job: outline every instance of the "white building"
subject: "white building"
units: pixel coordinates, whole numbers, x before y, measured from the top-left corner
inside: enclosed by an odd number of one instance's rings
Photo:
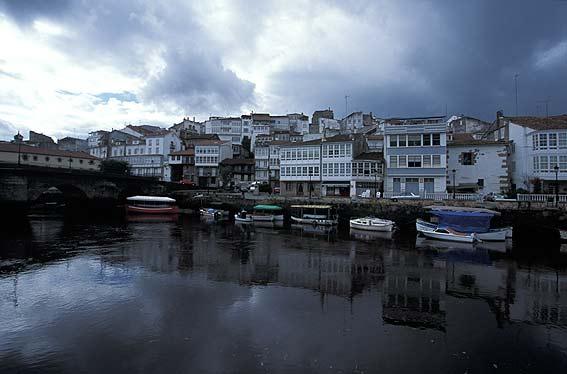
[[[468,193],[478,193],[484,195],[490,193],[503,193],[508,192],[510,188],[508,170],[508,144],[506,141],[482,140],[474,139],[473,134],[461,134],[457,133],[451,135],[447,147],[447,187],[451,192],[455,186],[457,192]]]
[[[323,139],[322,142],[321,162],[322,166],[322,177],[321,196],[341,196],[346,197],[351,196],[351,191],[356,190],[356,186],[352,176],[352,166],[354,158],[365,150],[365,142],[363,136],[338,135],[333,137]]]
[[[442,117],[423,117],[421,118],[398,118],[386,120],[384,128],[384,156],[386,164],[385,192],[392,194],[422,194],[426,192],[446,192],[446,125]]]
[[[280,193],[285,196],[320,196],[321,184],[321,140],[313,140],[313,141],[290,143],[280,145],[280,184],[281,188]]]
[[[221,182],[219,173],[220,169],[220,163],[226,159],[232,158],[232,146],[230,141],[214,140],[199,140],[194,143],[195,151],[195,172],[198,186],[203,187],[217,187],[221,186]]]
[[[544,192],[551,193],[555,192],[556,177],[558,181],[560,193],[567,193],[567,115],[551,116],[547,118],[533,117],[504,117],[499,115],[497,119],[497,126],[494,132],[495,139],[510,141],[510,152],[508,165],[511,178],[511,190],[524,189],[534,192]]]
[[[210,117],[204,124],[206,134],[217,134],[221,140],[226,141],[230,141],[234,145],[241,145],[243,137],[245,134],[243,130],[243,123],[242,118],[238,117]]]

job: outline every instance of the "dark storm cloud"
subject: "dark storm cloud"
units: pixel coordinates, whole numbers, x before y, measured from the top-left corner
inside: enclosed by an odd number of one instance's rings
[[[320,75],[291,66],[273,77],[278,91],[285,92],[292,86],[296,87],[295,92],[308,92],[313,104],[320,108],[332,105],[341,116],[344,112],[344,94],[350,95],[349,109],[371,111],[380,115],[424,115],[443,114],[446,106],[450,113],[465,113],[487,119],[493,118],[497,110],[502,109],[509,114],[515,114],[514,75],[519,73],[519,114],[534,114],[537,101],[550,97],[556,112],[567,112],[567,54],[556,53],[556,60],[544,67],[538,67],[538,59],[550,49],[567,40],[567,1],[480,1],[466,2],[444,1],[420,2],[421,6],[428,3],[432,12],[426,14],[412,6],[416,2],[404,1],[400,5],[405,8],[407,21],[419,25],[418,32],[414,32],[409,40],[400,40],[400,43],[409,43],[413,50],[399,64],[400,71],[411,71],[427,83],[427,87],[417,89],[416,82],[409,80],[401,82],[363,81],[358,74],[342,75],[338,72]],[[381,12],[381,5],[367,4],[367,8],[354,10],[359,17],[370,16],[366,21],[376,23],[376,33],[381,33],[380,20],[389,16]],[[389,50],[375,48],[376,61],[368,61],[370,68],[380,69],[380,60]],[[368,48],[374,48],[373,41],[367,40]],[[305,102],[306,97],[301,97],[295,103]]]
[[[490,120],[499,109],[510,115],[515,113],[514,75],[519,74],[519,114],[537,114],[536,105],[544,106],[538,101],[550,99],[551,113],[567,112],[567,1],[558,0],[528,1],[501,0],[453,1],[446,0],[432,1],[402,0],[395,1],[334,1],[290,4],[290,8],[302,7],[301,15],[314,25],[328,20],[315,18],[327,10],[336,10],[352,22],[352,39],[343,45],[329,44],[328,61],[339,58],[341,63],[329,64],[323,59],[310,60],[311,56],[321,52],[308,49],[301,51],[306,61],[285,64],[265,78],[264,95],[278,98],[276,107],[255,109],[278,111],[286,110],[307,112],[332,106],[337,114],[343,115],[345,94],[350,96],[349,109],[370,111],[383,116],[426,115],[462,113]],[[116,1],[0,1],[0,9],[21,25],[28,25],[36,18],[52,19],[67,25],[76,33],[75,37],[60,37],[54,44],[82,65],[108,64],[130,75],[137,76],[147,81],[146,89],[139,94],[140,99],[158,104],[173,103],[189,112],[214,113],[238,112],[240,107],[257,101],[254,83],[241,79],[224,65],[225,50],[207,33],[190,3],[179,1],[161,3],[138,0]],[[266,63],[272,62],[263,49],[278,46],[264,43],[262,48],[256,46],[267,24],[281,22],[282,31],[288,26],[280,20],[290,11],[277,2],[264,1],[253,6],[246,2],[229,2],[216,10],[232,9],[229,18],[242,20],[236,29],[237,45],[249,59],[267,58]],[[341,49],[360,44],[369,52],[363,56],[344,56]],[[389,59],[397,69],[386,78],[371,74],[384,68],[382,62]],[[161,71],[148,74],[149,64],[157,55],[166,67]],[[362,24],[372,28],[374,34],[364,40],[355,31]],[[328,33],[325,29],[318,34],[304,34],[301,38],[325,38]],[[386,34],[397,42],[385,45],[377,41]],[[350,68],[360,57],[365,68]],[[394,51],[403,48],[405,52],[398,56]],[[330,23],[327,28],[330,33],[335,25]]]

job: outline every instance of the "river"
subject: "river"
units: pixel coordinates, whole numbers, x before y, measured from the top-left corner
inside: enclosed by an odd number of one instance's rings
[[[331,232],[309,228],[240,226],[230,222],[205,222],[196,217],[184,217],[172,222],[131,222],[120,220],[89,222],[59,218],[31,217],[25,230],[4,232],[0,240],[0,372],[122,373],[126,372],[177,373],[483,373],[564,372],[567,366],[567,256],[556,249],[539,248],[516,250],[501,244],[472,247],[427,241],[403,232],[390,237],[360,233],[352,236],[347,227]]]

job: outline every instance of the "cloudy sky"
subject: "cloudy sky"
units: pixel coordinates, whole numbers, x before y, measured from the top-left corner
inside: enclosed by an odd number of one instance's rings
[[[211,115],[235,115],[252,111],[277,113],[302,112],[311,115],[314,110],[331,107],[340,118],[345,112],[345,95],[349,96],[349,110],[371,111],[379,116],[408,116],[464,113],[491,121],[499,108],[508,114],[515,114],[514,74],[518,74],[519,114],[545,114],[544,100],[549,100],[549,113],[567,113],[567,0],[476,0],[472,1],[434,0],[311,1],[165,0],[0,0],[0,139],[11,137],[16,131],[33,129],[56,137],[71,135],[82,136],[94,129],[118,128],[127,123],[147,123],[169,125],[188,116],[202,120]]]

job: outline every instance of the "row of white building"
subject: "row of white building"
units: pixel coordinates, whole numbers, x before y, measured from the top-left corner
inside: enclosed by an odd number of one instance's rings
[[[230,182],[262,181],[279,188],[283,195],[351,196],[378,191],[394,194],[425,194],[452,191],[478,193],[503,193],[520,189],[537,192],[567,191],[567,115],[544,117],[507,117],[499,112],[495,121],[487,122],[465,116],[397,118],[379,119],[370,114],[355,112],[340,120],[334,119],[332,110],[314,112],[311,123],[307,115],[296,113],[279,116],[257,113],[235,117],[212,117],[203,122],[186,119],[168,129],[151,126],[127,126],[121,130],[91,132],[88,141],[91,156],[128,161],[133,175],[157,177],[167,181],[187,180],[202,187],[221,187],[227,184],[226,176],[221,176],[223,163],[231,167]]]

